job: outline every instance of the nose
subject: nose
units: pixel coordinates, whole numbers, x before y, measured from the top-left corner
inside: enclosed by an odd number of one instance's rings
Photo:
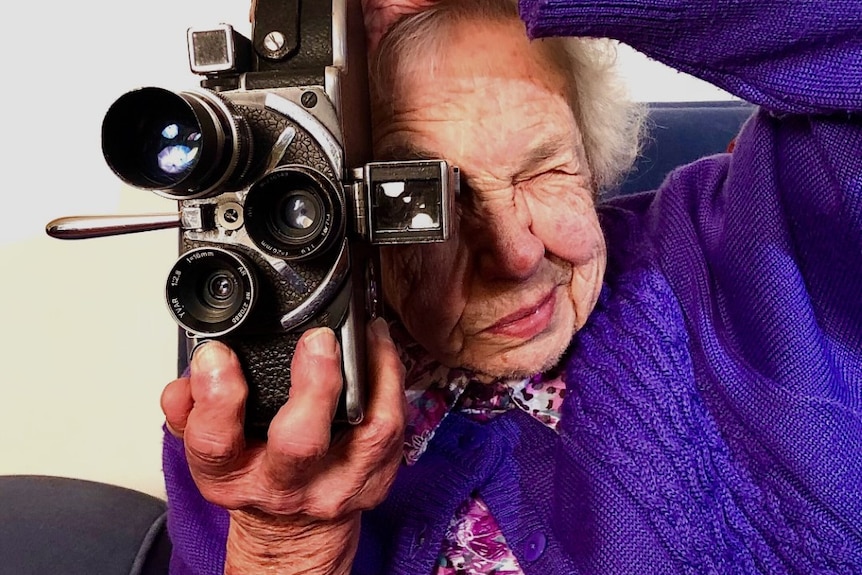
[[[522,281],[530,278],[536,273],[544,257],[545,251],[544,243],[532,231],[529,215],[513,209],[477,214],[475,230],[471,233],[475,240],[476,255],[480,273],[489,279]]]

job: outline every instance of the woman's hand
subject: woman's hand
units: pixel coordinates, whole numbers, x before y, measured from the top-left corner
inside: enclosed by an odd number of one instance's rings
[[[299,341],[292,362],[290,399],[271,422],[266,443],[247,443],[242,429],[247,389],[238,360],[230,349],[217,341],[204,344],[193,355],[189,377],[169,383],[161,398],[169,430],[183,439],[190,470],[204,498],[231,511],[226,572],[266,572],[267,567],[283,574],[302,569],[303,573],[348,573],[357,544],[359,513],[381,503],[393,481],[402,455],[404,420],[403,368],[384,321],[378,318],[368,330],[369,396],[365,420],[334,439],[331,435],[331,425],[342,387],[340,353],[334,333],[325,327],[309,331]]]
[[[436,0],[362,0],[362,7],[364,15],[366,32],[368,41],[368,54],[374,54],[380,41],[383,36],[397,20],[404,16],[420,12],[436,3]]]

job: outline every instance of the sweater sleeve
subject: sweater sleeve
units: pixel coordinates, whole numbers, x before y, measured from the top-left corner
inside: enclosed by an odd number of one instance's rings
[[[168,501],[168,532],[173,545],[170,567],[170,575],[219,575],[224,572],[225,548],[229,524],[228,512],[206,501],[196,487],[187,464],[183,443],[165,430],[163,444],[163,465]]]
[[[862,111],[862,2],[854,0],[521,0],[521,14],[532,37],[571,35],[613,38],[630,45],[643,53],[674,68],[710,82],[746,100],[778,113],[825,114]]]

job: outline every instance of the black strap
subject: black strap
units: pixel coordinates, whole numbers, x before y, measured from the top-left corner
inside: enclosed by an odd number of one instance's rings
[[[247,81],[256,82],[255,77],[259,75],[257,83],[266,83],[268,78],[286,74],[302,80],[302,85],[323,83],[324,68],[333,64],[332,41],[332,0],[257,0],[254,9],[252,42],[254,47],[253,72],[247,76]],[[272,35],[278,36],[278,41],[274,43]],[[299,85],[296,81],[288,84]]]

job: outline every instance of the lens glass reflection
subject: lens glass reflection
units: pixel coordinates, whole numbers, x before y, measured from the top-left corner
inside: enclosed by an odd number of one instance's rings
[[[325,253],[343,238],[346,212],[343,199],[331,182],[323,175],[315,171],[301,167],[279,168],[256,182],[247,193],[244,206],[244,223],[250,239],[265,252],[282,259],[294,261],[313,259]]]
[[[200,299],[212,308],[219,310],[230,310],[236,306],[237,310],[242,301],[235,297],[237,293],[238,280],[233,272],[225,270],[220,270],[213,273],[201,286]]]
[[[314,202],[310,201],[307,196],[299,195],[291,195],[285,203],[285,212],[284,217],[287,225],[295,229],[304,230],[313,226],[318,217],[317,210]]]
[[[153,145],[155,149],[148,153],[155,152],[157,168],[164,174],[175,177],[177,180],[193,168],[198,157],[201,141],[201,133],[197,130],[197,126],[186,126],[175,123],[171,123],[164,127],[157,136],[153,137]]]

